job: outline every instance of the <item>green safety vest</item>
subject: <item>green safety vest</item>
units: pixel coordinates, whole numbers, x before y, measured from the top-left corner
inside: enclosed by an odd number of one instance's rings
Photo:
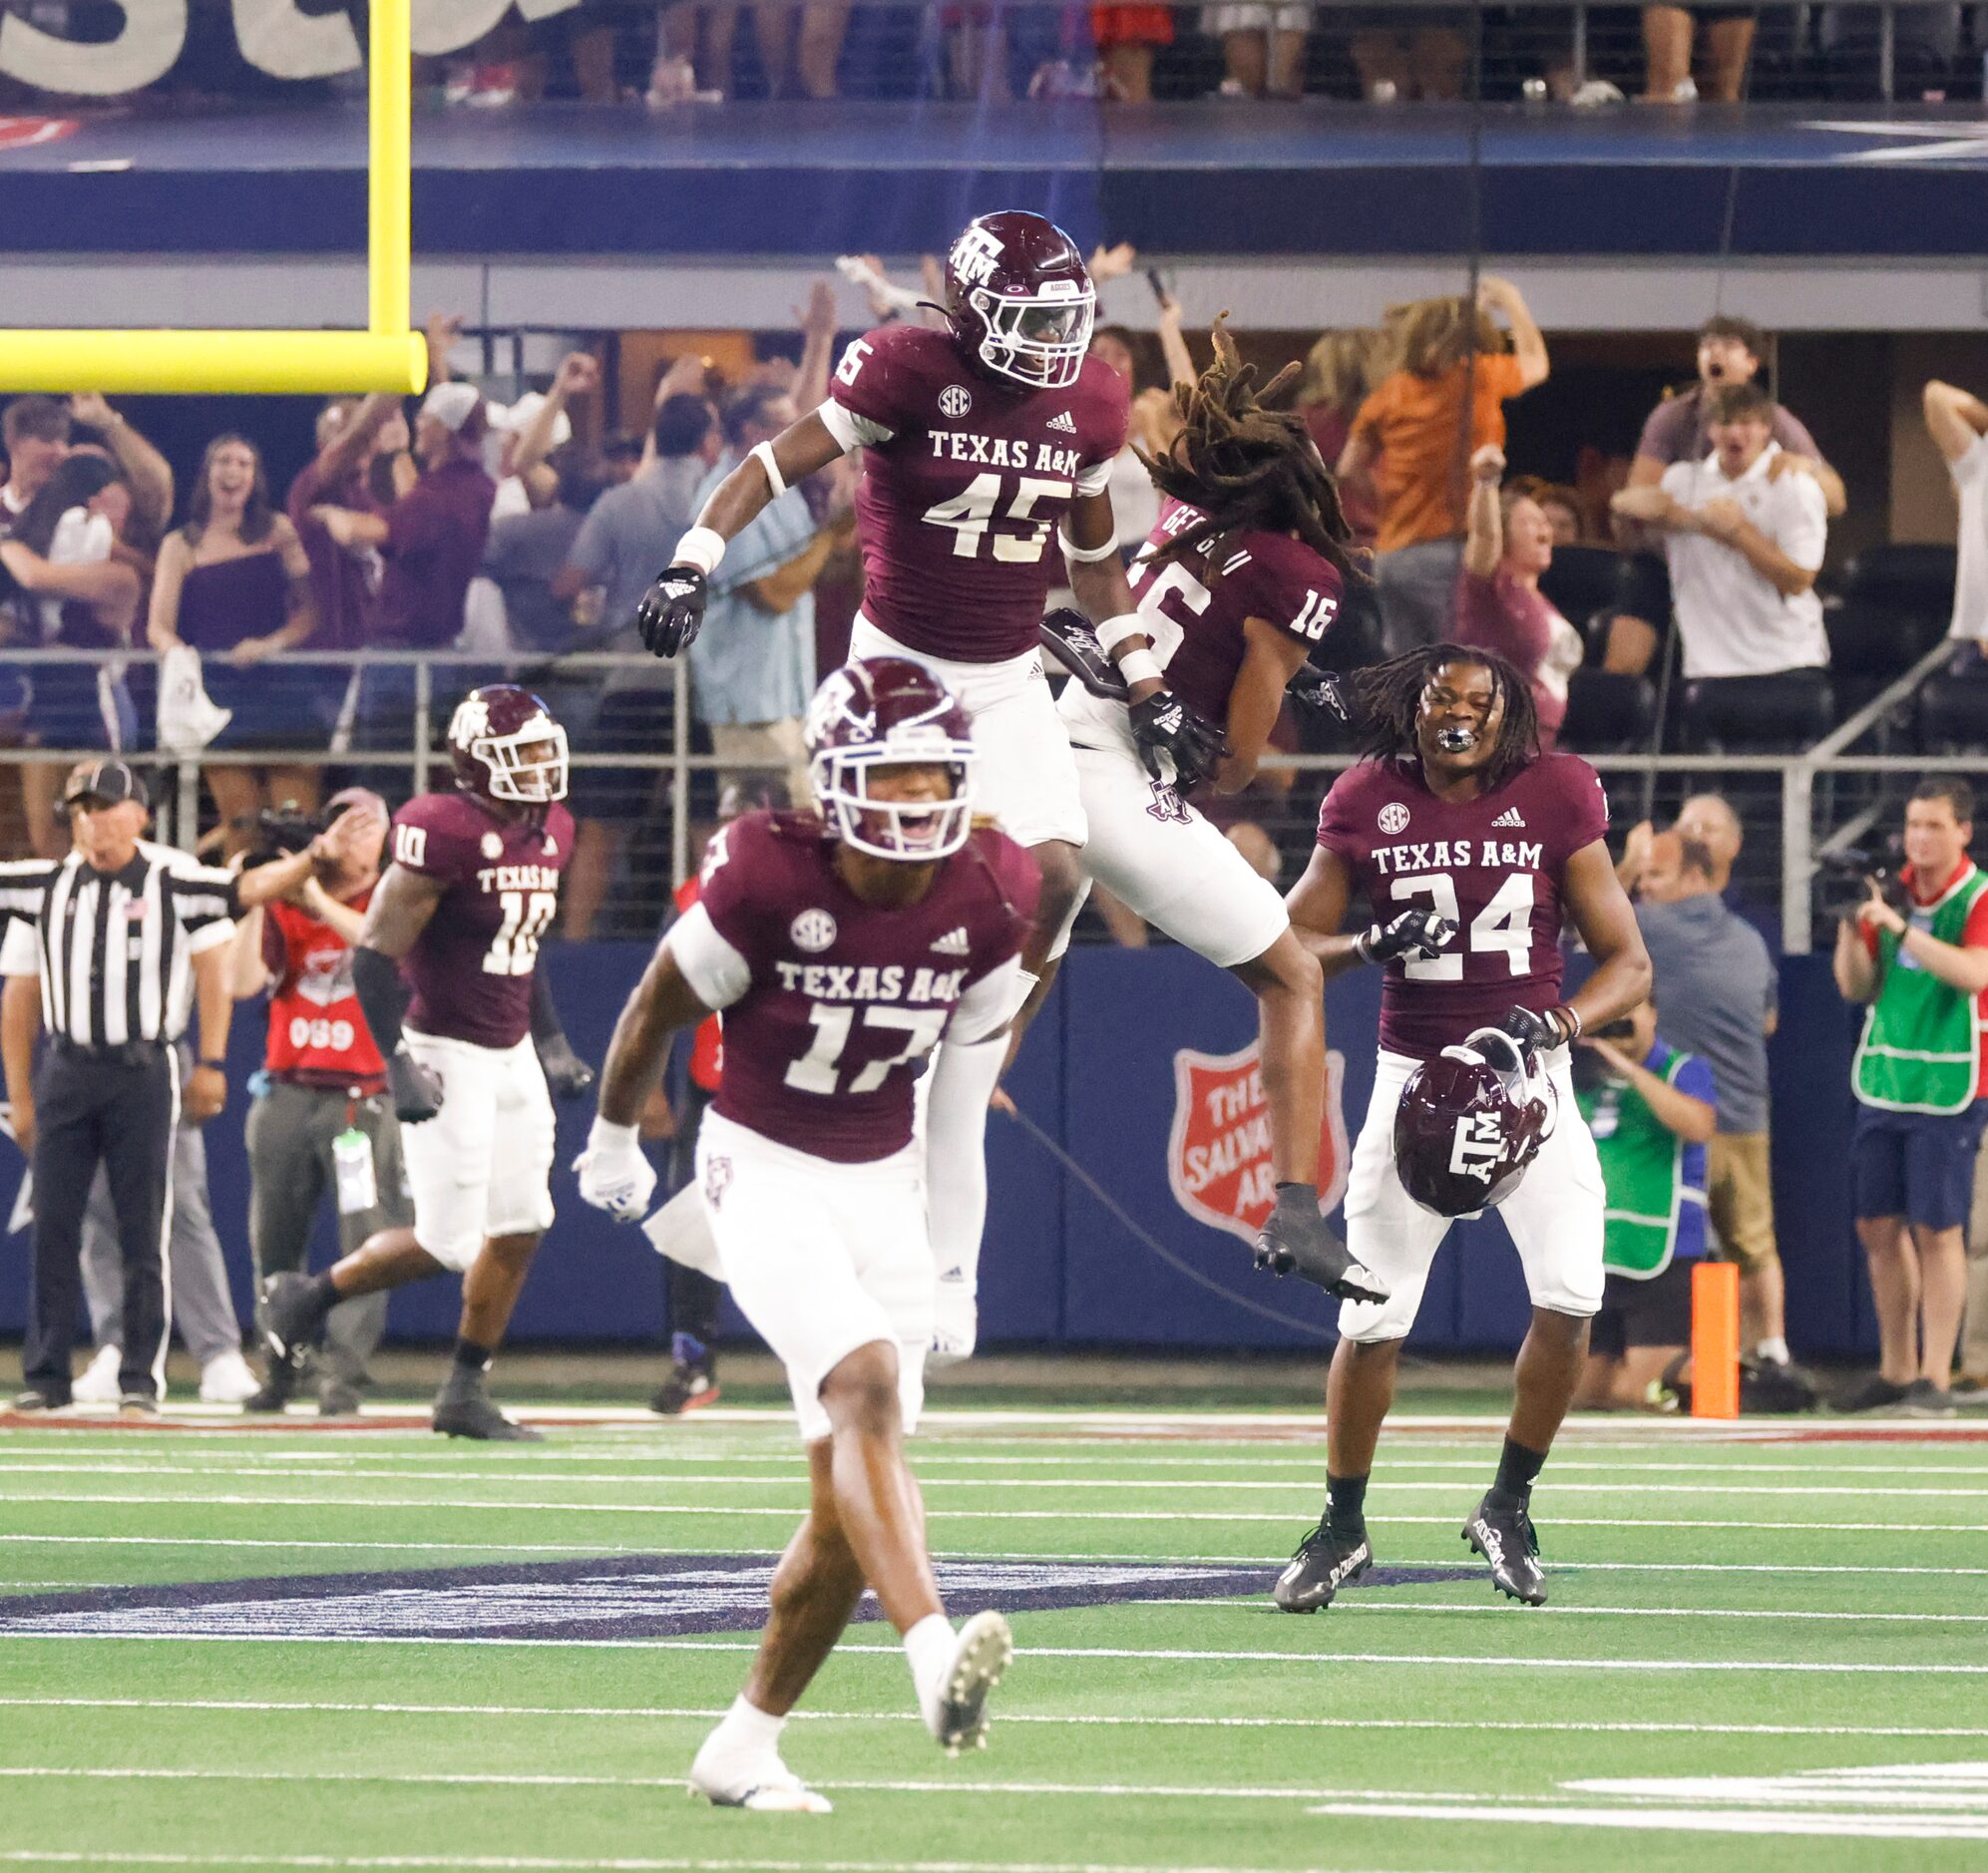
[[[1976,999],[1945,984],[1902,949],[1899,935],[1879,932],[1879,985],[1865,1019],[1853,1066],[1853,1090],[1861,1103],[1889,1110],[1935,1114],[1960,1113],[1977,1097],[1981,1030]],[[1988,886],[1988,874],[1970,863],[1955,884],[1935,903],[1910,908],[1909,924],[1952,945],[1961,945],[1970,911]]]
[[[1688,1185],[1684,1173],[1685,1141],[1664,1126],[1638,1091],[1629,1082],[1609,1082],[1577,1093],[1577,1104],[1592,1133],[1602,1169],[1605,1193],[1604,1263],[1609,1272],[1640,1281],[1662,1275],[1673,1259],[1683,1204],[1705,1202],[1705,1191]],[[1658,1075],[1671,1085],[1692,1055],[1674,1049]]]

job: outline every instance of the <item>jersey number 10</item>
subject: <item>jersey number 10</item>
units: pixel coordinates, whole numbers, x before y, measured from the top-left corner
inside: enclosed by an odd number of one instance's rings
[[[484,972],[522,976],[531,973],[537,960],[541,938],[557,913],[558,899],[556,892],[506,892],[499,895],[504,919],[483,961]]]

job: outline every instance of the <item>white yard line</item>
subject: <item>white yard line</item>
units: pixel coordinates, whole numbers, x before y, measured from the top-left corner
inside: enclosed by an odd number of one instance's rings
[[[1970,1739],[1988,1737],[1988,1726],[1857,1725],[1491,1719],[1349,1717],[1283,1717],[1019,1713],[1001,1708],[998,1723],[1065,1727],[1477,1732],[1506,1730],[1556,1734],[1713,1734],[1783,1736]],[[713,1720],[725,1715],[725,1706],[507,1705],[289,1699],[218,1699],[0,1695],[0,1708],[60,1708],[267,1713],[475,1716],[602,1720]],[[909,1711],[847,1711],[799,1709],[791,1714],[795,1722],[880,1723],[910,1727],[920,1720]]]
[[[757,1506],[729,1504],[596,1503],[519,1500],[296,1496],[237,1494],[142,1495],[9,1492],[10,1505],[238,1508],[263,1509],[271,1507],[374,1511],[527,1513],[790,1519],[803,1511],[804,1504]],[[1774,1532],[1847,1532],[1988,1535],[1988,1523],[1751,1521],[1723,1519],[1569,1517],[1555,1514],[1550,1518],[1553,1528],[1764,1530]],[[1096,1510],[1068,1509],[946,1509],[939,1512],[942,1520],[1215,1523],[1263,1522],[1283,1525],[1291,1518],[1284,1512],[1165,1510]],[[1369,1522],[1394,1526],[1448,1526],[1455,1518],[1376,1515]]]
[[[1570,1605],[1555,1602],[1539,1612],[1557,1618],[1580,1616],[1743,1620],[1761,1623],[1788,1621],[1840,1622],[1884,1622],[1914,1624],[1988,1624],[1988,1614],[1897,1612],[1798,1611],[1782,1609],[1652,1608]],[[1332,1607],[1370,1613],[1512,1615],[1512,1608],[1495,1601],[1408,1602],[1378,1597],[1387,1589],[1357,1588],[1342,1593]],[[1144,1598],[1123,1603],[1125,1607],[1195,1607],[1247,1613],[1260,1617],[1266,1612],[1266,1600],[1237,1598]]]
[[[1622,1466],[1608,1466],[1619,1480],[1588,1482],[1562,1481],[1567,1466],[1556,1466],[1538,1485],[1541,1495],[1659,1496],[1833,1497],[1946,1500],[1988,1499],[1988,1488],[1849,1485],[1765,1485],[1747,1479],[1752,1471],[1736,1466],[1698,1466],[1701,1470],[1743,1478],[1730,1484],[1620,1481]],[[925,1491],[957,1489],[1127,1491],[1158,1495],[1169,1491],[1278,1493],[1317,1498],[1323,1471],[1306,1480],[1230,1478],[1046,1478],[1038,1476],[948,1477],[944,1461],[915,1465]],[[286,1465],[136,1463],[16,1464],[0,1461],[0,1475],[195,1477],[219,1476],[333,1483],[414,1480],[405,1472],[389,1468],[317,1469],[302,1476]],[[798,1458],[781,1460],[790,1474],[775,1476],[743,1474],[575,1477],[536,1477],[507,1470],[451,1470],[418,1479],[431,1485],[459,1481],[579,1484],[660,1482],[676,1488],[805,1488],[806,1478]],[[1384,1474],[1374,1479],[1370,1493],[1457,1493],[1456,1483],[1434,1480],[1398,1480]],[[1482,1474],[1482,1464],[1462,1466],[1472,1476]],[[66,1500],[17,1494],[15,1500]]]
[[[0,1848],[0,1863],[199,1868],[274,1868],[315,1870],[415,1869],[445,1873],[451,1869],[469,1869],[476,1873],[1358,1873],[1346,1868],[1255,1869],[1236,1865],[1191,1868],[1176,1863],[965,1861],[783,1860],[756,1855],[748,1859],[698,1858],[502,1856],[453,1853],[448,1855],[228,1854],[142,1851]]]
[[[1526,1824],[1659,1832],[1672,1831],[1753,1835],[1934,1841],[1988,1841],[1988,1814],[1911,1816],[1853,1811],[1829,1813],[1774,1809],[1754,1811],[1664,1806],[1659,1808],[1518,1806],[1478,1802],[1453,1804],[1407,1799],[1385,1802],[1332,1802],[1307,1810],[1318,1816],[1375,1820],[1429,1820],[1467,1823]]]
[[[1022,1645],[1016,1656],[1030,1659],[1155,1660],[1319,1666],[1377,1666],[1532,1672],[1711,1673],[1988,1677],[1988,1664],[1777,1661],[1771,1660],[1596,1659],[1175,1648],[1070,1647]],[[0,1636],[0,1642],[246,1644],[366,1646],[475,1647],[489,1653],[500,1648],[649,1651],[687,1653],[757,1653],[758,1639],[646,1638],[612,1639],[442,1637],[427,1635],[302,1635],[284,1632],[148,1634],[63,1629],[52,1615],[50,1630],[12,1630]],[[845,1641],[836,1648],[838,1659],[873,1657],[903,1663],[901,1647]]]

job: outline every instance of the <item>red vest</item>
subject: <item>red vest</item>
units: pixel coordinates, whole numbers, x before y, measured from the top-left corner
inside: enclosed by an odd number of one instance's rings
[[[694,1033],[687,1069],[690,1082],[707,1093],[714,1093],[720,1085],[722,1064],[721,1025],[719,1015],[711,1014],[700,1023]],[[674,901],[679,915],[686,912],[698,901],[700,881],[699,875],[693,872],[674,892]]]
[[[264,957],[273,979],[269,1013],[266,1064],[272,1075],[313,1085],[355,1087],[369,1093],[385,1088],[384,1066],[352,986],[350,946],[334,931],[287,903],[275,902],[265,911]],[[349,903],[352,910],[364,912],[371,891]]]

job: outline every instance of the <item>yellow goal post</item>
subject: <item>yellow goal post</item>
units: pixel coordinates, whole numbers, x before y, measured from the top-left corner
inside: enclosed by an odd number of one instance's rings
[[[166,329],[0,329],[0,394],[99,392],[107,394],[418,394],[425,386],[428,364],[425,340],[410,328],[411,218],[411,0],[375,0],[370,9],[368,163],[368,325],[364,331]]]

